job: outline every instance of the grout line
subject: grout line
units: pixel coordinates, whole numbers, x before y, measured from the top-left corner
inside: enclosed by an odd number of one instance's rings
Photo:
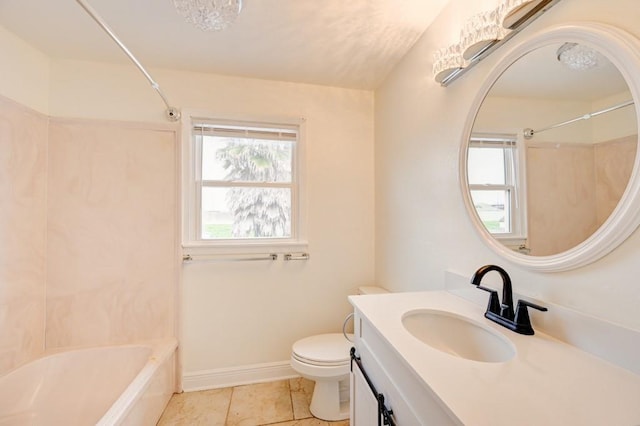
[[[295,421],[296,419],[296,417],[294,409],[293,397],[291,387],[291,379],[288,379],[287,381],[287,385],[289,389],[289,398],[291,406],[291,413],[292,419],[290,420]]]
[[[225,426],[228,422],[228,418],[230,411],[231,406],[235,387],[231,387],[231,393],[229,399],[228,405],[225,417]]]

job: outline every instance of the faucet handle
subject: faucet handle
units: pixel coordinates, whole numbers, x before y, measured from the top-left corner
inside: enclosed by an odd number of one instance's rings
[[[540,311],[548,311],[548,309],[547,308],[540,305],[536,304],[535,303],[520,299],[519,301],[518,299],[518,308],[522,306],[526,308],[526,306],[531,307]]]
[[[487,308],[487,312],[492,312],[496,314],[500,314],[500,304],[498,294],[496,290],[478,285],[477,284],[477,288],[486,291],[490,293],[489,301]]]
[[[532,335],[535,333],[531,325],[527,307],[531,307],[540,311],[547,311],[547,308],[531,302],[524,300],[520,299],[518,301],[514,322],[516,327],[515,331],[521,334]]]

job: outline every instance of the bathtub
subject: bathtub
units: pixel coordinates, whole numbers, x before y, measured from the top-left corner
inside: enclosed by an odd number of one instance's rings
[[[175,340],[143,344],[77,349],[46,355],[0,377],[0,426],[38,425],[101,425],[155,425],[175,388],[175,350],[177,346]]]

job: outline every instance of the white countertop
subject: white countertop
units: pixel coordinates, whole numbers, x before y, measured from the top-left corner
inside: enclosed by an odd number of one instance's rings
[[[640,426],[640,376],[537,331],[534,336],[520,335],[484,318],[484,308],[445,291],[426,291],[421,292],[350,296],[349,300],[359,313],[371,323],[420,379],[463,424],[476,426],[519,425],[559,425]],[[433,309],[451,312],[479,322],[508,338],[516,346],[516,355],[505,363],[486,363],[459,358],[432,348],[411,335],[402,324],[402,315],[414,309]]]

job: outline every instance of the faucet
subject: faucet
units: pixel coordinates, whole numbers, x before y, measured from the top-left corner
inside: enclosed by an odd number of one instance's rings
[[[490,292],[490,302],[487,311],[501,316],[506,319],[513,320],[514,316],[511,279],[504,269],[495,265],[485,265],[477,270],[472,277],[471,283],[477,286],[479,289]],[[497,293],[496,291],[479,285],[484,276],[491,271],[495,271],[500,274],[503,282],[502,295],[502,303],[498,302]]]
[[[547,308],[525,300],[519,300],[514,314],[511,278],[504,269],[495,265],[485,265],[478,269],[471,278],[471,284],[476,285],[480,289],[490,293],[487,309],[484,316],[489,319],[507,328],[520,334],[533,335],[534,331],[531,324],[528,312],[528,307],[547,312]],[[499,273],[503,281],[502,296],[502,301],[499,300],[497,291],[480,285],[483,278],[489,271],[495,271]]]

